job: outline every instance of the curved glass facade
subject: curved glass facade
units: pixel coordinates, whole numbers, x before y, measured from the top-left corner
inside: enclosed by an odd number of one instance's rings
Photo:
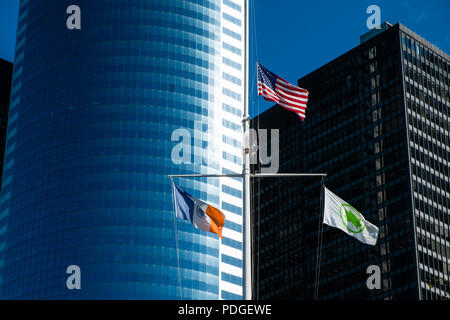
[[[221,163],[218,139],[207,139],[217,134],[220,114],[218,104],[221,55],[221,1],[217,0],[112,0],[78,1],[81,9],[81,30],[69,30],[66,26],[68,1],[42,1],[21,1],[20,11],[0,215],[0,285],[2,298],[63,299],[80,298],[127,299],[218,299],[220,294],[219,241],[216,235],[194,229],[191,225],[174,219],[171,189],[167,174],[188,173],[221,173]],[[184,179],[176,182],[194,196],[220,207],[221,182],[217,179]],[[192,136],[192,164],[177,165],[170,159],[174,143],[171,139],[172,131],[186,127]],[[81,290],[68,290],[66,267],[77,264],[81,269]],[[202,150],[208,147],[207,159],[197,161]]]

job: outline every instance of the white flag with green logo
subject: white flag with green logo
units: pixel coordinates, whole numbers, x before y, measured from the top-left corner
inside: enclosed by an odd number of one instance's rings
[[[365,220],[361,213],[356,210],[356,209],[333,193],[326,188],[324,188],[324,212],[323,223],[333,227],[335,227],[354,237],[365,244],[374,245],[376,244],[378,235],[378,228],[369,222]]]

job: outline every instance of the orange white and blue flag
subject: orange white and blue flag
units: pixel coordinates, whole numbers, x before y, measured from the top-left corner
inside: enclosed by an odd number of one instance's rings
[[[192,196],[182,189],[173,183],[175,207],[175,212],[177,217],[191,222],[193,226],[199,229],[217,234],[222,240],[222,231],[225,221],[225,215],[218,209]]]

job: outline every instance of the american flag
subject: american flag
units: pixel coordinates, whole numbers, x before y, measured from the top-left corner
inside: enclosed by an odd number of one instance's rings
[[[297,86],[293,85],[266,69],[258,63],[257,65],[258,87],[258,95],[262,95],[266,100],[275,102],[282,107],[294,112],[303,120],[305,117],[306,106],[308,99],[308,91]]]

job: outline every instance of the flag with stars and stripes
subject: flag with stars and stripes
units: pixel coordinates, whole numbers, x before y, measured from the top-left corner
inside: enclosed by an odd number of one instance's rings
[[[291,84],[265,68],[258,63],[257,66],[258,88],[258,95],[262,95],[266,100],[275,102],[282,107],[295,113],[303,120],[305,116],[309,92],[307,90]]]

